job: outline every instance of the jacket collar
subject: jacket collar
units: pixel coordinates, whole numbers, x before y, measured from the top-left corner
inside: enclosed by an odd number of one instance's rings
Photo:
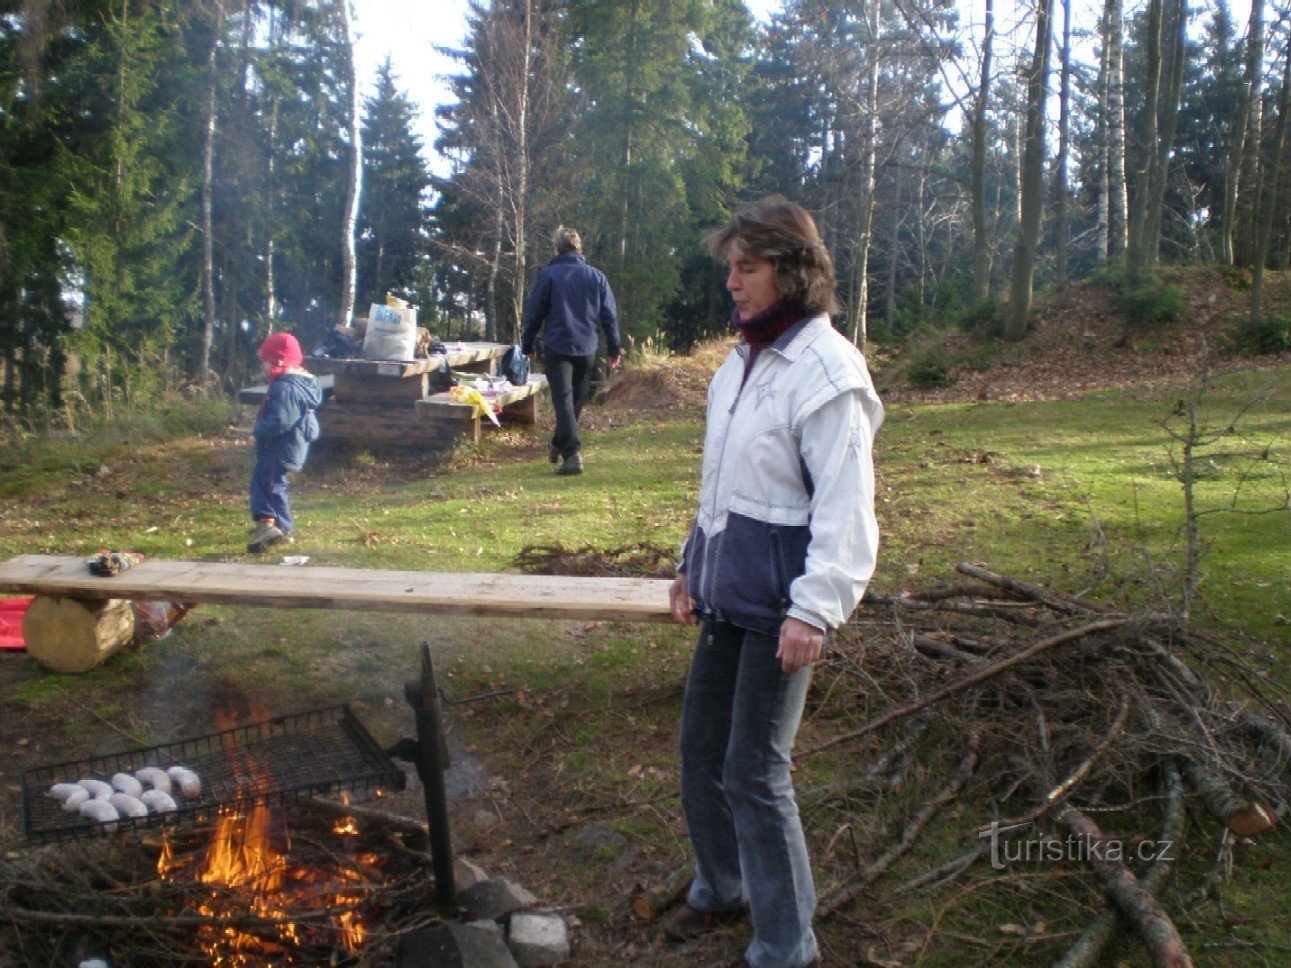
[[[584,255],[579,252],[568,252],[557,255],[552,259],[550,264],[563,264],[584,263],[586,260]]]
[[[829,317],[823,313],[814,316],[810,316],[796,324],[784,332],[769,348],[791,362],[797,359],[820,335],[823,327],[832,327]]]

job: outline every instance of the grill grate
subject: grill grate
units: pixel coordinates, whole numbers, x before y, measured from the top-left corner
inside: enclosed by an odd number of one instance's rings
[[[112,827],[63,810],[61,802],[46,793],[53,784],[91,777],[107,781],[114,773],[183,765],[196,772],[202,782],[200,796],[185,799],[176,788],[172,793],[178,810],[139,818],[122,818],[114,822],[116,832],[132,832],[147,827],[211,819],[221,809],[243,802],[282,802],[342,790],[371,797],[380,789],[399,790],[405,786],[405,776],[346,705],[279,717],[173,743],[28,770],[23,777],[24,829],[31,844],[100,836]]]

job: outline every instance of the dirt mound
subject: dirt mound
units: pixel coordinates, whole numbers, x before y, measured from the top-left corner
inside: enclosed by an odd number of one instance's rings
[[[624,372],[604,389],[596,398],[596,403],[601,406],[617,409],[670,409],[676,404],[677,396],[672,387],[668,374],[662,369],[641,370],[632,369]]]

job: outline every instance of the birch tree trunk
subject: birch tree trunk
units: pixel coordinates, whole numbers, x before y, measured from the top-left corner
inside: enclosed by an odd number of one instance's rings
[[[872,0],[869,7],[868,36],[870,51],[867,60],[866,91],[865,95],[861,177],[861,193],[853,269],[854,285],[854,312],[851,329],[852,342],[860,349],[865,349],[868,336],[868,269],[869,253],[872,245],[877,147],[877,135],[879,56],[878,40],[881,17],[882,0]]]
[[[213,162],[215,137],[217,129],[218,53],[223,23],[222,3],[216,2],[214,10],[213,34],[208,55],[207,72],[206,122],[204,128],[201,199],[203,246],[203,320],[194,375],[199,382],[205,382],[210,375],[210,358],[216,321],[216,306],[214,276],[213,204],[214,181]]]
[[[1124,95],[1124,24],[1122,0],[1107,0],[1109,50],[1108,105],[1109,183],[1109,254],[1115,259],[1125,252],[1128,242],[1128,182],[1126,174],[1126,121]]]
[[[994,0],[986,0],[985,20],[980,77],[972,124],[972,161],[971,184],[974,237],[973,284],[972,295],[974,304],[980,305],[989,299],[992,250],[988,227],[985,178],[988,136],[986,110],[990,98],[992,59],[994,36]]]
[[[360,200],[362,169],[361,120],[361,97],[359,88],[350,0],[336,0],[340,12],[344,46],[348,52],[347,62],[350,99],[349,129],[351,150],[350,169],[342,230],[342,288],[338,318],[339,326],[349,326],[352,320],[356,296],[357,282],[356,235]]]
[[[1060,291],[1066,288],[1068,281],[1068,176],[1071,82],[1071,40],[1072,0],[1062,0],[1064,16],[1061,56],[1060,114],[1059,119],[1059,143],[1055,190],[1055,225],[1056,237],[1057,287]]]
[[[1095,260],[1098,265],[1106,265],[1110,248],[1110,114],[1109,94],[1110,62],[1109,25],[1107,3],[1100,17],[1099,34],[1100,47],[1095,119],[1094,149],[1097,159],[1098,177],[1096,193],[1097,201],[1097,214],[1094,234],[1095,244]]]
[[[516,157],[516,183],[512,201],[514,224],[514,247],[512,301],[510,319],[511,331],[508,342],[518,343],[522,326],[523,309],[526,274],[527,220],[530,162],[529,108],[531,75],[533,58],[533,13],[532,0],[524,0],[520,83],[518,90],[520,101],[518,107]]]
[[[1027,81],[1026,125],[1021,190],[1021,215],[1011,274],[1008,314],[1003,335],[1006,340],[1020,341],[1026,334],[1032,300],[1034,275],[1043,204],[1045,148],[1044,123],[1052,28],[1053,0],[1039,0],[1036,9],[1036,31],[1035,48]]]

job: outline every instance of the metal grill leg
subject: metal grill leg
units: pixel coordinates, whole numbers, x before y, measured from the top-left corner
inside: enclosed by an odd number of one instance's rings
[[[454,908],[456,900],[453,857],[444,774],[451,764],[443,728],[440,703],[431,656],[429,643],[423,643],[421,654],[422,670],[420,681],[410,681],[405,684],[405,695],[414,710],[420,761],[418,765],[423,785],[430,836],[436,900],[442,909]]]

